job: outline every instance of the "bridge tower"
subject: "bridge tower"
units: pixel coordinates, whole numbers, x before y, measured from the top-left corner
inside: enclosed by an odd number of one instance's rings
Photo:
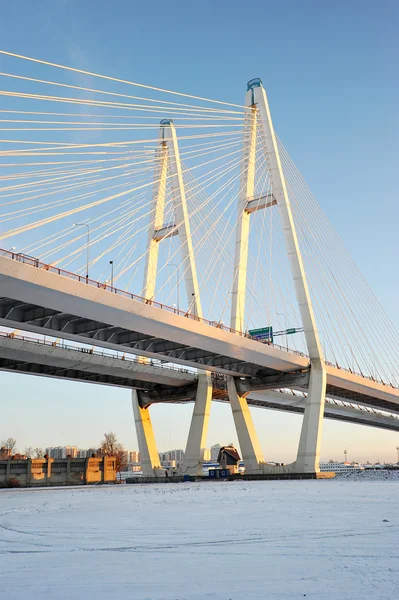
[[[160,124],[159,138],[154,179],[152,208],[148,235],[143,294],[150,302],[155,295],[159,249],[159,243],[166,238],[177,235],[180,243],[180,255],[183,266],[184,278],[188,304],[188,312],[193,314],[195,318],[202,318],[202,309],[187,206],[178,142],[175,127],[171,119],[163,119]],[[183,468],[184,473],[196,475],[202,473],[202,457],[206,442],[212,396],[212,380],[209,372],[198,372],[198,384],[193,414],[188,437]],[[139,397],[133,392],[133,408],[140,452],[147,457],[146,475],[157,475],[158,455],[154,434],[148,412],[149,407],[140,408]],[[171,183],[175,223],[164,223],[164,214],[167,182],[169,178]]]
[[[304,473],[319,471],[319,457],[326,388],[326,369],[300,249],[271,116],[266,93],[261,81],[257,78],[248,82],[245,103],[249,108],[245,123],[243,159],[241,175],[236,238],[234,274],[232,294],[231,328],[244,332],[244,318],[250,218],[251,214],[261,209],[269,209],[276,204],[280,215],[292,277],[310,359],[310,379],[296,462],[286,469]],[[245,397],[239,395],[234,379],[228,377],[228,389],[231,406],[243,457],[249,472],[269,470],[265,464],[259,442]],[[254,198],[255,179],[256,139],[258,123],[263,134],[265,154],[272,186],[272,195]]]

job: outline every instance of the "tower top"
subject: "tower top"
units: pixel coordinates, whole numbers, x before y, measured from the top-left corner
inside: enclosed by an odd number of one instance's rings
[[[173,120],[171,119],[163,119],[160,121],[160,125],[167,126],[165,125],[169,125],[173,123]]]
[[[249,91],[256,87],[261,87],[262,85],[262,80],[259,78],[255,78],[248,81],[247,86],[247,91]]]

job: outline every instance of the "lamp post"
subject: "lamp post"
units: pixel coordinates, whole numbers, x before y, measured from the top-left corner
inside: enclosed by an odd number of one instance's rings
[[[89,224],[85,223],[75,223],[74,226],[77,227],[86,227],[87,229],[87,234],[86,255],[86,282],[88,282],[89,276],[89,256],[90,236],[90,228]]]
[[[111,288],[113,288],[114,282],[114,261],[112,260],[110,260],[109,263],[111,266]]]
[[[285,324],[286,330],[285,339],[286,337],[286,348],[288,352],[288,336],[287,331],[288,327],[286,314],[284,313],[277,312],[276,315],[280,315],[284,317]]]
[[[194,317],[195,318],[197,316],[196,313],[195,294],[194,292],[191,294],[193,299],[192,302],[192,306]]]
[[[179,265],[172,263],[167,263],[167,266],[174,267],[176,272],[177,288],[177,310],[179,314],[180,306],[180,269]]]

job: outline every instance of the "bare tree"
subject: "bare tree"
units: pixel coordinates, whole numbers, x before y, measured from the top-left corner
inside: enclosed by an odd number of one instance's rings
[[[116,434],[112,432],[104,433],[104,438],[100,446],[101,454],[105,456],[115,456],[116,452],[121,448],[121,444],[118,443]]]
[[[124,472],[127,468],[127,454],[122,445],[121,445],[120,449],[117,450],[115,454],[116,462],[116,472],[120,474],[122,470]]]
[[[115,433],[110,432],[104,434],[104,438],[101,444],[100,449],[102,456],[114,456],[116,460],[116,472],[119,473],[127,468],[127,456],[122,444],[117,441],[117,437]]]
[[[43,458],[45,453],[43,449],[39,447],[37,447],[33,449],[33,458],[37,459],[42,458]]]
[[[17,451],[16,443],[16,439],[10,437],[5,440],[2,440],[0,445],[4,448],[9,451],[10,454],[15,454]]]
[[[33,454],[33,448],[31,447],[25,447],[24,451],[24,455],[28,458],[32,458]]]

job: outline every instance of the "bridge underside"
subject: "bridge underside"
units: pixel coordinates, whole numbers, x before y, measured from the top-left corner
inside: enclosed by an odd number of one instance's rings
[[[87,344],[91,343],[103,347],[107,347],[142,355],[196,367],[200,367],[236,376],[274,375],[280,372],[276,370],[239,360],[213,352],[156,337],[98,321],[24,302],[2,297],[0,301],[0,326],[19,328],[39,334],[64,338]]]
[[[33,362],[25,362],[0,357],[0,370],[10,372],[83,382],[92,383],[130,389],[135,388],[141,390],[150,403],[186,403],[195,401],[196,385],[188,384],[178,388],[179,394],[176,393],[176,389],[166,385],[135,379],[130,376],[123,377],[106,373],[96,373],[76,368],[45,365]],[[331,403],[327,400],[324,413],[324,418],[395,431],[399,431],[399,418],[367,411],[352,407]],[[251,393],[247,396],[248,406],[294,413],[303,415],[305,400],[303,396],[294,395],[277,391],[270,391]],[[216,379],[213,390],[213,400],[223,402],[229,402],[228,395],[219,386]],[[149,397],[154,395],[158,399],[149,401]]]
[[[80,347],[60,346],[36,338],[25,338],[3,334],[0,338],[0,370],[61,379],[140,390],[143,406],[158,403],[184,403],[194,401],[197,388],[197,375],[193,372],[140,362],[129,357],[123,358],[112,355],[104,355],[103,351]],[[303,414],[305,401],[303,393],[288,393],[287,389],[295,380],[296,388],[307,386],[308,373],[296,374],[284,374],[277,376],[270,376],[262,391],[245,392],[250,406]],[[399,431],[399,416],[384,414],[366,407],[350,405],[335,401],[330,397],[326,402],[324,416],[325,418],[360,424],[390,430]],[[212,373],[213,400],[229,402],[225,375]],[[248,387],[248,380],[237,378],[237,386]],[[285,386],[285,390],[275,389],[278,382]],[[254,380],[254,387],[263,385],[260,380]]]
[[[308,381],[303,376],[304,368],[289,374],[283,372],[242,361],[234,360],[230,357],[158,338],[146,335],[102,322],[92,320],[69,313],[65,313],[3,297],[0,301],[0,325],[22,329],[45,335],[59,337],[87,344],[92,344],[128,352],[147,355],[166,361],[205,368],[212,371],[246,378],[246,383],[238,386],[242,393],[259,389],[275,389],[283,387],[291,387],[298,390],[307,390]],[[397,411],[398,403],[328,383],[327,394],[332,397],[390,411]],[[132,386],[145,390],[154,390],[155,395],[164,390],[155,386],[140,384]],[[112,376],[103,375],[104,381],[108,376],[110,385],[114,385]],[[30,368],[32,372],[40,367],[33,365]],[[168,390],[167,394],[173,396],[174,392]],[[17,369],[10,363],[10,370]],[[290,382],[290,375],[295,378]],[[183,396],[182,401],[187,400]]]

